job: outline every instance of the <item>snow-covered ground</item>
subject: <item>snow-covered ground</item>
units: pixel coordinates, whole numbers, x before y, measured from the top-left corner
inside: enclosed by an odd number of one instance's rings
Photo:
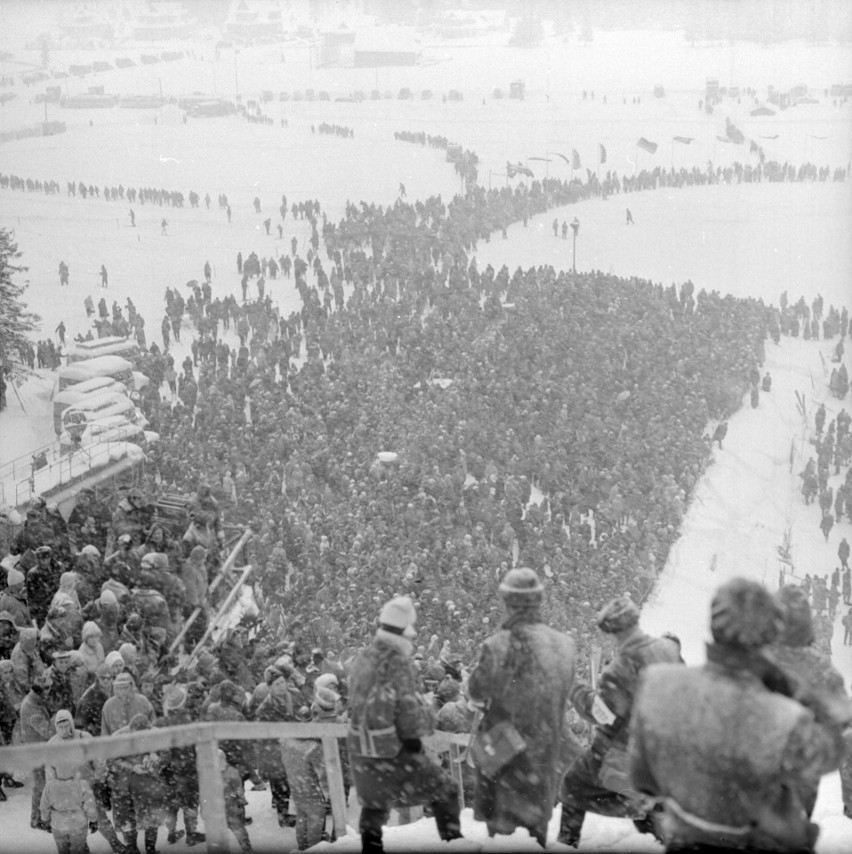
[[[727,116],[774,159],[845,167],[852,154],[852,104],[836,108],[821,90],[849,78],[847,46],[727,44],[690,46],[679,33],[599,33],[585,46],[572,33],[523,52],[496,44],[493,36],[476,43],[424,47],[434,63],[412,68],[352,69],[319,68],[305,47],[223,49],[217,60],[212,41],[194,47],[195,57],[62,82],[68,95],[102,83],[109,92],[184,94],[196,89],[232,98],[237,81],[244,99],[258,97],[261,89],[349,91],[434,90],[432,101],[273,102],[264,106],[274,125],[249,124],[239,117],[183,121],[178,109],[72,111],[49,105],[47,117],[68,122],[67,134],[0,144],[0,172],[59,180],[63,195],[50,197],[0,190],[0,225],[12,226],[30,274],[30,305],[43,316],[42,338],[64,320],[70,338],[88,327],[82,301],[87,294],[123,304],[129,295],[147,321],[148,340],[158,340],[164,290],[200,276],[205,259],[214,267],[214,295],[239,294],[236,253],[281,254],[295,235],[304,247],[308,228],[287,216],[283,240],[264,234],[262,219],[275,215],[283,192],[291,202],[316,197],[333,221],[340,218],[346,200],[392,204],[403,181],[409,199],[458,192],[458,181],[441,151],[393,140],[394,130],[419,130],[443,135],[480,154],[480,183],[501,185],[505,163],[577,149],[585,166],[595,169],[599,142],[607,148],[607,167],[632,174],[640,135],[661,144],[656,156],[639,152],[640,167],[755,161],[746,148],[717,142]],[[552,219],[581,219],[576,266],[670,283],[691,279],[697,287],[777,302],[782,291],[811,300],[820,292],[828,305],[852,304],[852,195],[847,184],[717,186],[646,192],[555,210],[479,245],[478,264],[571,267],[571,242],[552,237]],[[710,596],[719,583],[737,573],[777,584],[777,548],[788,534],[798,574],[832,572],[839,537],[852,535],[848,521],[834,527],[827,546],[818,527],[819,511],[800,502],[798,473],[807,461],[814,409],[824,401],[830,418],[840,409],[827,390],[828,343],[783,339],[780,347],[767,342],[767,369],[773,375],[773,392],[731,418],[727,440],[700,484],[654,595],[644,609],[643,624],[650,631],[674,630],[682,639],[688,663],[702,662]],[[0,464],[52,440],[51,374],[42,373],[19,388],[22,405],[10,389],[8,410],[0,414]],[[801,105],[772,117],[750,117],[751,100],[726,102],[710,117],[696,108],[707,76],[760,90],[808,82],[820,103]],[[211,211],[135,205],[137,228],[130,228],[128,203],[65,197],[65,180],[157,187],[212,195]],[[837,773],[822,784],[815,814],[823,829],[819,853],[852,851],[852,823],[843,817]],[[8,792],[0,850],[53,851],[52,838],[29,829],[29,788]],[[636,834],[629,822],[589,816],[582,847],[587,850],[659,851],[654,841]],[[0,43],[16,55],[3,63],[3,74],[18,72],[37,57],[19,48],[41,29],[36,20],[22,21],[22,3],[0,6]],[[294,848],[293,832],[278,830],[266,793],[248,793],[251,838],[260,850]],[[435,823],[426,820],[387,831],[387,850],[407,851],[435,847]],[[45,116],[28,89],[0,110],[0,131],[31,125]],[[525,834],[488,840],[484,828],[465,813],[463,830],[491,851],[537,850]],[[149,52],[146,46],[127,44],[94,53],[55,51],[50,60],[60,65]],[[493,100],[491,91],[525,78],[529,95],[524,103]],[[299,306],[291,281],[267,283],[284,313]],[[848,682],[852,677],[852,648],[842,646],[842,629],[834,644],[834,660]],[[324,121],[354,128],[354,140],[313,134],[310,127]],[[570,177],[570,169],[556,157],[548,164],[529,162],[537,173]],[[234,212],[231,224],[215,203],[219,193],[227,193]],[[344,852],[360,850],[356,834],[327,847]],[[806,427],[796,407],[795,391],[805,394],[810,420]],[[58,261],[70,265],[70,287],[58,288]],[[100,292],[96,274],[102,263],[110,270],[110,289]],[[452,87],[464,91],[465,101],[445,104],[440,96]],[[100,835],[89,838],[93,854],[109,850]],[[669,142],[675,133],[696,138],[688,147]],[[634,213],[635,229],[623,225],[626,205]],[[666,86],[667,98],[652,98],[654,84]],[[264,214],[252,211],[254,195],[261,197]],[[162,216],[169,220],[168,236],[159,235]],[[182,842],[163,850],[184,851]]]

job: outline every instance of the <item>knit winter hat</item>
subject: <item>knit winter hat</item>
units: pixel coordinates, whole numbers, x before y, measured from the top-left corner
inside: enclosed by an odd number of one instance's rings
[[[121,654],[118,650],[113,650],[107,654],[105,658],[105,664],[109,666],[112,669],[116,664],[120,662],[122,666],[125,666],[125,661]]]
[[[118,606],[118,601],[116,596],[110,589],[106,589],[101,592],[99,599],[99,604],[109,606]]]
[[[85,641],[90,636],[94,635],[101,636],[102,632],[97,623],[93,621],[88,621],[84,623],[81,633],[82,640]]]
[[[114,679],[114,685],[116,686],[126,684],[134,685],[133,679],[131,675],[127,671],[123,671],[116,675]]]
[[[87,555],[95,557],[100,557],[101,553],[97,547],[91,544],[86,544],[81,550],[81,554]]]
[[[112,677],[112,668],[104,661],[97,667],[96,672],[96,677],[103,677],[107,676]]]
[[[15,586],[24,584],[25,580],[24,574],[16,568],[12,568],[8,570],[6,579],[8,588],[11,588]]]
[[[118,652],[126,664],[131,665],[135,662],[137,655],[137,650],[135,645],[126,641],[120,645]]]
[[[203,546],[199,544],[199,545],[194,546],[189,556],[190,560],[194,562],[201,562],[205,560],[207,555],[207,549]]]
[[[416,636],[414,626],[417,616],[412,599],[407,596],[399,596],[389,601],[382,607],[379,618],[381,629],[410,639]]]
[[[710,627],[714,641],[720,645],[746,650],[754,650],[773,642],[777,638],[784,626],[784,612],[778,600],[761,584],[744,578],[735,578],[720,587],[712,599]]]
[[[639,608],[628,595],[623,595],[613,599],[604,606],[598,613],[596,622],[601,631],[605,633],[614,634],[633,627],[639,623]]]
[[[784,625],[780,639],[780,642],[787,646],[800,647],[810,645],[814,640],[814,634],[811,608],[807,596],[802,588],[794,585],[786,585],[776,594],[784,612]]]

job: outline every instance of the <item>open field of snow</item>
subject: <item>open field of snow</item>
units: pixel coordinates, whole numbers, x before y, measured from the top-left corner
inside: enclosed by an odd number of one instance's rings
[[[637,165],[636,140],[642,135],[661,144],[656,156],[640,152],[638,167],[757,161],[745,147],[717,142],[728,117],[774,159],[845,167],[852,156],[852,105],[834,106],[820,90],[850,77],[848,46],[730,44],[692,47],[679,34],[661,33],[599,33],[585,46],[571,33],[524,52],[493,43],[423,46],[434,63],[413,68],[318,69],[306,47],[270,47],[215,51],[212,42],[193,47],[196,57],[68,81],[68,95],[102,83],[108,92],[181,95],[197,89],[227,97],[257,98],[262,90],[391,91],[432,89],[432,101],[274,102],[264,106],[274,125],[249,124],[239,117],[182,121],[179,109],[71,111],[50,104],[47,118],[68,122],[67,134],[0,144],[0,172],[60,181],[63,193],[53,197],[0,190],[0,226],[12,226],[29,272],[31,306],[43,316],[42,338],[64,320],[70,338],[88,328],[82,299],[101,296],[96,274],[102,263],[109,269],[108,303],[131,298],[147,321],[148,340],[158,340],[164,290],[200,276],[205,259],[214,267],[214,296],[240,292],[235,254],[281,255],[295,235],[303,246],[309,230],[287,216],[283,240],[264,234],[262,220],[275,214],[283,192],[291,202],[315,197],[335,221],[348,200],[392,204],[403,181],[409,199],[458,192],[459,183],[443,152],[393,140],[394,130],[418,130],[445,136],[480,155],[479,183],[501,185],[506,162],[578,149],[584,166],[595,169],[599,143],[608,149],[607,167],[629,175]],[[852,303],[852,194],[848,183],[703,187],[638,193],[559,209],[479,245],[478,264],[571,267],[571,242],[553,238],[551,221],[580,218],[576,267],[678,283],[776,302],[785,289],[792,300],[823,295],[827,306]],[[739,573],[775,585],[779,567],[776,549],[789,533],[797,573],[831,573],[840,537],[852,535],[848,521],[835,526],[827,545],[818,529],[819,511],[800,502],[798,473],[808,458],[810,430],[796,410],[795,391],[806,394],[809,415],[824,401],[830,418],[840,409],[827,390],[828,344],[785,339],[778,348],[768,341],[766,369],[773,375],[773,392],[733,417],[725,444],[702,481],[642,622],[649,631],[676,631],[688,663],[702,662],[710,597],[719,583]],[[51,375],[43,373],[19,389],[26,412],[10,391],[8,410],[0,414],[0,463],[52,440]],[[707,76],[760,90],[808,83],[819,100],[770,117],[750,118],[751,103],[727,102],[708,117],[696,107]],[[127,203],[65,197],[65,180],[192,190],[214,198],[210,211],[134,205],[137,227],[131,229]],[[823,829],[819,854],[852,850],[852,823],[843,817],[838,774],[825,778],[815,814]],[[637,836],[629,822],[588,817],[582,850],[660,851],[653,839]],[[52,838],[29,829],[29,788],[11,792],[0,814],[14,851],[53,851]],[[0,40],[15,53],[2,72],[12,73],[38,58],[17,47],[39,30],[14,3],[0,6]],[[252,840],[259,850],[294,847],[293,831],[279,831],[265,793],[248,793]],[[387,831],[388,851],[423,850],[438,842],[433,821]],[[44,106],[30,103],[33,88],[0,109],[0,132],[43,119]],[[463,829],[491,851],[538,850],[524,834],[490,840],[468,812]],[[124,45],[94,54],[56,50],[50,61],[59,64],[138,54],[147,47]],[[267,285],[284,313],[299,306],[292,283],[280,279]],[[493,100],[491,91],[525,78],[529,94],[525,103]],[[840,625],[834,644],[835,664],[852,680],[852,647],[843,647]],[[310,127],[324,121],[354,128],[354,140],[314,134]],[[537,175],[571,176],[559,158],[531,164]],[[231,224],[216,206],[216,195],[226,192],[234,210]],[[358,837],[351,834],[328,850],[359,851]],[[58,261],[70,265],[70,287],[58,288]],[[444,104],[440,95],[453,87],[465,92],[465,101]],[[100,835],[89,838],[93,854],[109,850]],[[669,142],[675,133],[696,138],[688,147]],[[650,95],[657,82],[670,93],[662,100]],[[624,225],[625,206],[632,210],[635,228]],[[256,194],[264,206],[260,216],[251,207]],[[163,216],[169,221],[168,236],[159,235]],[[582,100],[582,89],[595,90],[595,99]]]

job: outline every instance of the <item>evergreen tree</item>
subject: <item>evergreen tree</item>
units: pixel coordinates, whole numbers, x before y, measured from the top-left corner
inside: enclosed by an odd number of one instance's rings
[[[41,320],[40,316],[28,310],[27,303],[22,299],[30,282],[18,283],[15,279],[29,269],[14,262],[21,257],[12,231],[6,228],[0,228],[0,385],[8,377],[14,378],[26,372],[27,368],[25,354],[29,341],[29,333],[33,332]]]

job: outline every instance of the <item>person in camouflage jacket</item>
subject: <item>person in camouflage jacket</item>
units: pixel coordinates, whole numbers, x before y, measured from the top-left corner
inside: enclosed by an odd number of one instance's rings
[[[362,809],[359,824],[364,854],[382,853],[382,827],[388,820],[391,807],[430,803],[442,840],[461,838],[457,785],[445,771],[423,751],[422,738],[432,733],[434,725],[431,712],[417,691],[417,674],[411,658],[416,613],[409,597],[398,597],[386,603],[380,613],[378,630],[372,642],[353,662],[349,679],[350,719],[347,740],[354,782]]]

